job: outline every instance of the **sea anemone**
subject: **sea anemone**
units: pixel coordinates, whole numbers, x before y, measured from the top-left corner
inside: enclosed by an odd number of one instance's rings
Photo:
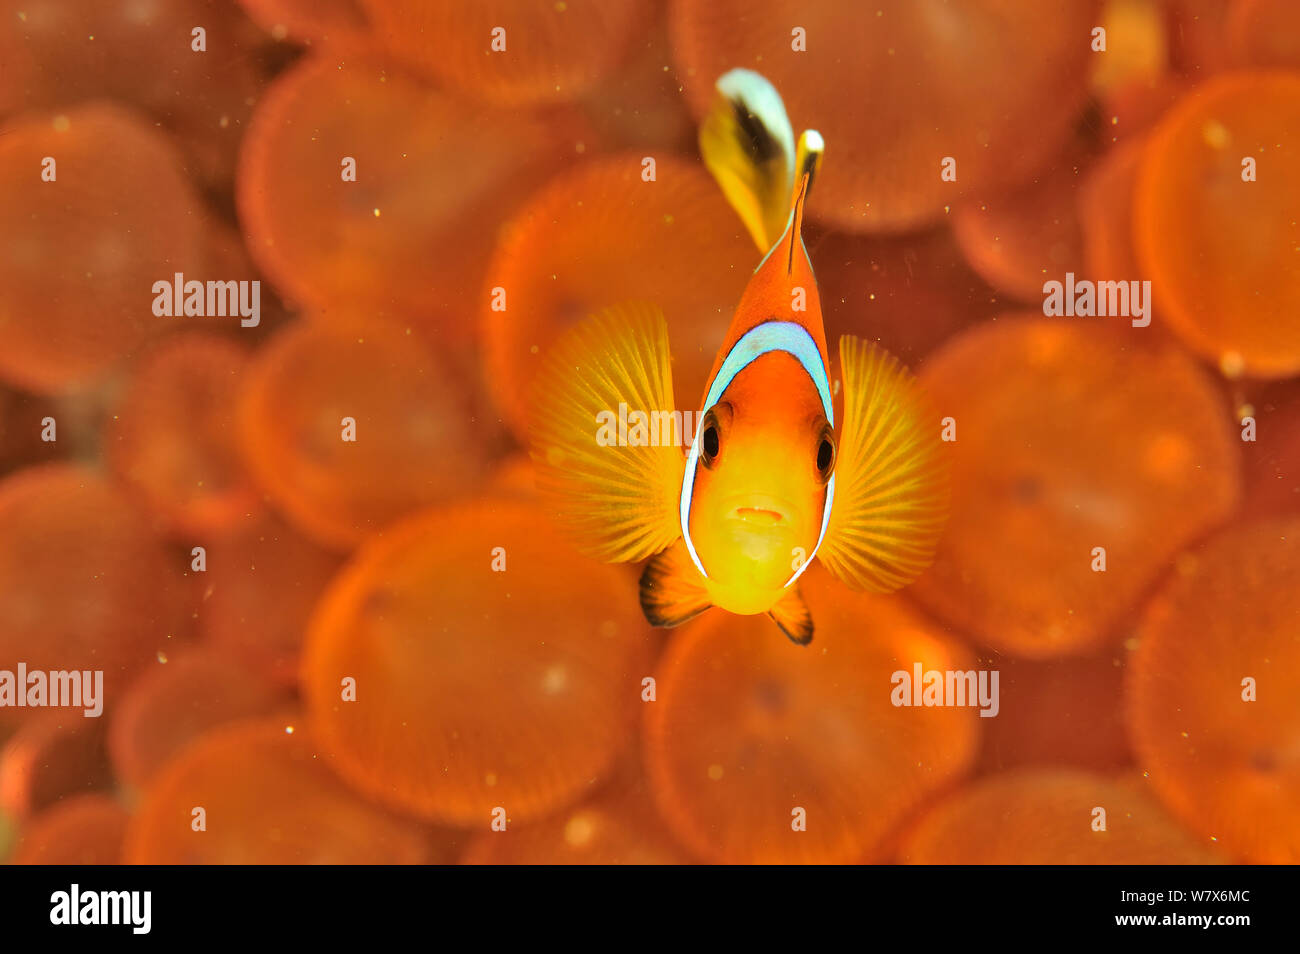
[[[394,55],[436,81],[469,97],[509,104],[570,100],[596,86],[620,61],[651,20],[655,6],[651,0],[621,0],[615,3],[587,0],[478,0],[470,5],[452,0],[361,0],[381,40]]]
[[[1138,256],[1164,317],[1185,342],[1199,354],[1216,362],[1228,376],[1287,377],[1300,373],[1300,268],[1296,268],[1296,223],[1300,216],[1300,75],[1279,72],[1225,74],[1195,89],[1163,119],[1148,141],[1139,171],[1134,213]]]
[[[333,774],[310,732],[298,719],[287,716],[242,722],[214,729],[184,749],[158,773],[130,821],[125,840],[124,859],[127,864],[418,864],[430,860],[431,834],[424,825],[389,813],[360,798]]]
[[[202,635],[215,650],[280,684],[296,684],[300,651],[311,610],[342,562],[339,556],[317,545],[270,513],[238,521],[230,530],[212,539],[207,548],[209,557],[199,614]]]
[[[153,535],[139,511],[110,484],[88,468],[67,464],[52,464],[17,472],[0,482],[0,640],[0,661],[26,663],[28,670],[103,671],[103,699],[110,705],[131,680],[173,637],[185,633],[192,597],[183,573],[188,564],[184,554],[174,554]],[[0,720],[11,720],[40,710],[0,708]]]
[[[154,282],[171,282],[175,272],[202,271],[204,213],[172,143],[141,118],[118,105],[91,104],[57,115],[23,114],[0,133],[0,233],[6,237],[0,248],[0,377],[25,389],[48,393],[89,387],[148,338],[187,319],[158,317],[151,310]]]
[[[675,833],[699,858],[716,863],[846,863],[881,860],[885,840],[910,809],[961,776],[975,758],[980,720],[974,708],[896,705],[897,673],[964,671],[973,669],[971,654],[927,623],[898,598],[849,593],[814,566],[802,579],[816,628],[810,647],[795,646],[764,616],[735,616],[715,611],[675,634],[656,671],[657,699],[646,710],[645,752],[657,805]]]
[[[1094,322],[1130,322],[1127,318],[1046,319],[1010,316],[965,332],[929,358],[919,374],[950,438],[945,444],[953,464],[951,519],[932,568],[917,581],[913,591],[935,613],[994,648],[1035,659],[1083,651],[1099,646],[1181,547],[1232,513],[1239,499],[1239,442],[1223,402],[1205,371],[1172,347],[1135,349]]]
[[[1294,690],[1300,676],[1300,589],[1294,584],[1300,573],[1300,518],[1289,516],[1231,527],[1185,555],[1145,612],[1137,634],[1138,645],[1129,669],[1127,712],[1138,761],[1163,801],[1190,827],[1245,862],[1270,864],[1300,863],[1300,711]]]
[[[1137,864],[1212,864],[1221,860],[1209,842],[1183,830],[1138,782],[1068,769],[1036,768],[986,777],[948,798],[923,815],[902,841],[899,859],[912,864],[1042,865]]]
[[[280,76],[260,102],[245,140],[237,186],[238,203],[251,254],[286,299],[312,310],[317,318],[339,320],[355,330],[382,316],[435,329],[446,347],[472,341],[485,266],[500,224],[529,193],[575,156],[586,127],[567,112],[548,115],[492,110],[428,87],[379,61],[362,57],[341,63],[320,54],[308,56]]]
[[[618,752],[630,740],[653,640],[642,618],[632,581],[618,568],[592,563],[567,548],[536,507],[520,502],[487,498],[414,516],[363,547],[325,595],[313,618],[303,656],[302,683],[309,714],[323,745],[347,780],[373,797],[435,821],[489,832],[492,822],[520,823],[573,803],[610,769]]]
[[[195,648],[177,653],[133,682],[111,716],[108,745],[118,783],[137,789],[144,789],[160,768],[193,739],[219,725],[269,713],[277,705],[287,701],[264,676],[243,667],[210,650]]]
[[[234,420],[242,374],[249,352],[232,338],[201,331],[170,336],[148,351],[132,369],[128,385],[116,403],[105,433],[105,455],[111,471],[136,494],[144,506],[181,536],[200,536],[220,529],[257,506],[257,498],[244,469]]]
[[[45,810],[24,825],[8,863],[22,865],[112,865],[121,863],[122,844],[129,816],[125,809],[111,796],[96,793],[70,796]]]
[[[487,468],[496,431],[476,418],[467,383],[445,359],[415,335],[376,323],[359,333],[320,322],[301,321],[281,331],[257,352],[249,369],[239,409],[239,421],[246,463],[261,488],[296,526],[315,540],[340,549],[347,549],[409,511],[471,490]]]

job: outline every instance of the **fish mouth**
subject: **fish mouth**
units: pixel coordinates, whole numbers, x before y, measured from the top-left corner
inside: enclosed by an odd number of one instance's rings
[[[784,514],[776,510],[759,507],[738,507],[735,512],[736,517],[744,522],[764,526],[771,526],[782,522],[785,518]]]
[[[775,510],[764,507],[736,507],[736,516],[748,524],[761,524],[767,527],[782,521],[786,518]]]

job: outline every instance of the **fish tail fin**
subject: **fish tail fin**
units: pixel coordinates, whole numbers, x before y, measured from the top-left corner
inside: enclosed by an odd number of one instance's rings
[[[948,515],[948,469],[935,420],[914,377],[889,352],[849,334],[840,338],[840,368],[843,379],[844,417],[835,469],[835,501],[818,557],[834,575],[853,588],[889,593],[911,582],[930,564]]]
[[[674,408],[667,325],[657,306],[632,303],[605,309],[567,330],[547,353],[533,385],[530,444],[539,490],[547,507],[584,552],[607,562],[634,562],[661,551],[680,536],[679,498],[684,468],[682,417]]]
[[[787,225],[797,157],[794,135],[781,97],[769,81],[754,71],[734,68],[716,81],[714,101],[699,130],[699,146],[705,163],[745,225],[760,251],[766,253],[779,240]]]
[[[685,622],[710,608],[712,604],[703,583],[682,542],[678,541],[674,545],[655,556],[645,567],[640,580],[640,601],[646,619],[654,626],[673,627]]]

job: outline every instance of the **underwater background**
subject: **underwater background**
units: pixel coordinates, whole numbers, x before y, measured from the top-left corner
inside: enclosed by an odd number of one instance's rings
[[[76,708],[0,706],[0,858],[17,863],[1298,863],[1300,853],[1300,6],[1288,0],[609,0],[0,0],[0,669],[103,671],[102,716]],[[778,88],[796,129],[817,128],[827,143],[805,233],[832,346],[846,332],[880,344],[913,369],[950,431],[951,515],[932,568],[895,595],[855,594],[812,565],[803,586],[818,627],[809,647],[790,643],[770,620],[711,611],[671,631],[648,626],[637,601],[638,568],[588,560],[561,534],[535,492],[527,446],[532,376],[559,333],[587,315],[628,300],[655,302],[668,319],[679,405],[692,409],[759,254],[700,158],[695,138],[718,76],[737,66],[760,71]],[[892,675],[914,669],[999,673],[996,716],[974,707],[895,705]],[[1045,282],[1151,282],[1142,318],[1045,314]],[[256,315],[158,315],[156,282],[261,282]]]

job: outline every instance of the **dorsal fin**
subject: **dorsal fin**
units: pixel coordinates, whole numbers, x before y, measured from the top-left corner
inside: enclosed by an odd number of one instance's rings
[[[795,176],[796,181],[806,176],[808,181],[806,192],[810,193],[821,164],[824,151],[824,140],[817,130],[804,130],[799,137],[796,154]]]
[[[797,190],[794,194],[788,227],[788,235],[782,237],[788,246],[786,257],[786,272],[787,276],[793,276],[795,261],[795,250],[797,246],[802,248],[802,231],[804,208],[811,180],[811,173],[805,173],[800,177]]]
[[[816,174],[819,169],[824,149],[824,143],[820,134],[815,130],[805,130],[800,136],[798,143],[795,187],[790,203],[791,207],[788,231],[792,234],[787,259],[787,275],[793,274],[794,266],[794,252],[797,238],[799,247],[802,247],[802,230],[805,205]]]

